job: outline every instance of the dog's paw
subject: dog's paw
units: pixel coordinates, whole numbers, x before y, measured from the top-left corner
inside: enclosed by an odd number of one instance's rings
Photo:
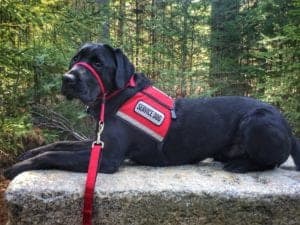
[[[11,180],[19,174],[25,171],[36,169],[36,168],[32,162],[31,160],[24,160],[26,161],[19,162],[10,167],[5,170],[3,174],[6,178]]]
[[[235,160],[225,163],[223,169],[229,172],[238,173],[245,173],[253,171],[259,171],[260,169],[257,165],[253,164],[250,160],[246,159],[239,159]]]
[[[4,177],[9,180],[11,180],[17,175],[14,171],[12,167],[8,167],[10,168],[5,169],[3,173]]]

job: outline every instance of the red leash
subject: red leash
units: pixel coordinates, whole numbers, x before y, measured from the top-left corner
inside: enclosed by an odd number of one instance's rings
[[[83,225],[92,225],[92,217],[93,197],[94,189],[98,171],[99,160],[101,157],[102,146],[97,144],[96,144],[92,146],[91,152],[90,159],[86,181],[84,197],[83,216]]]
[[[104,97],[101,105],[101,109],[99,125],[97,136],[97,140],[93,143],[91,150],[90,158],[89,163],[87,175],[85,187],[84,199],[83,212],[83,225],[92,225],[92,221],[93,201],[94,189],[97,177],[99,167],[100,167],[102,149],[104,148],[104,143],[101,139],[101,135],[103,131],[104,127],[104,114],[105,106]]]
[[[97,82],[102,93],[102,101],[100,109],[99,124],[96,141],[92,144],[88,169],[86,180],[84,196],[83,213],[83,225],[92,225],[93,200],[94,192],[95,185],[99,168],[100,168],[101,156],[102,151],[104,147],[104,143],[101,139],[101,135],[103,131],[104,127],[105,103],[106,95],[107,91],[101,77],[97,72],[92,66],[85,62],[79,62],[73,66],[81,66],[90,71],[97,81]]]
[[[107,91],[103,81],[100,75],[91,65],[85,62],[79,62],[75,64],[74,63],[73,67],[78,66],[84,67],[85,69],[89,70],[96,80],[99,86],[101,93],[102,102],[100,107],[99,124],[96,141],[92,144],[89,162],[87,175],[84,195],[83,214],[83,225],[92,225],[92,219],[93,201],[94,189],[97,177],[97,174],[100,167],[101,158],[101,154],[104,147],[104,143],[101,139],[101,135],[103,131],[104,127],[105,105],[105,100],[111,98],[123,90],[121,89],[116,91],[108,95],[107,96]],[[133,75],[126,86],[135,87],[134,77]]]

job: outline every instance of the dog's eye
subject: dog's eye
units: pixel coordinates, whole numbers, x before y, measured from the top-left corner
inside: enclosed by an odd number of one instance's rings
[[[100,68],[98,67],[102,67],[102,63],[100,62],[96,62],[95,61],[94,66]]]
[[[79,58],[78,56],[74,56],[73,59],[73,63],[77,62]]]

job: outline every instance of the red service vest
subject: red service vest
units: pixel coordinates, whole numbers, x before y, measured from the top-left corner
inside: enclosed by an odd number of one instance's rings
[[[158,89],[152,86],[150,86],[137,93],[132,97],[125,102],[119,109],[116,114],[118,116],[132,125],[136,127],[152,137],[159,142],[163,141],[168,131],[171,124],[172,116],[172,112],[174,109],[174,100],[170,97]]]

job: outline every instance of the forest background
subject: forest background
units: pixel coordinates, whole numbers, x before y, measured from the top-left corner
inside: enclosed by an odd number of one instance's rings
[[[60,94],[61,76],[67,70],[70,58],[84,42],[104,42],[123,49],[135,66],[137,71],[141,71],[155,81],[155,85],[174,97],[188,97],[230,95],[251,96],[268,102],[278,107],[291,123],[296,134],[300,134],[300,0],[139,0],[1,0],[0,7],[0,167],[11,163],[20,152],[33,147],[58,140],[79,140],[91,137],[94,129],[94,122],[84,113],[84,107],[78,102],[67,102]]]

